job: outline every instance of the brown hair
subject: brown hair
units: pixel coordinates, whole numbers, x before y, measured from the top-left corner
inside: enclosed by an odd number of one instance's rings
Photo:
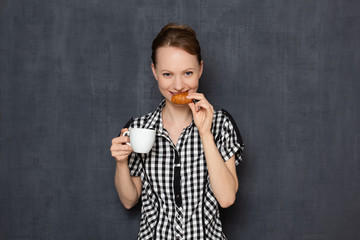
[[[188,25],[182,24],[169,23],[163,27],[156,37],[152,43],[152,54],[151,58],[155,67],[156,65],[156,53],[157,49],[161,47],[166,46],[178,47],[192,55],[196,55],[196,56],[200,65],[202,60],[201,55],[201,49],[198,41],[196,36],[196,32]]]

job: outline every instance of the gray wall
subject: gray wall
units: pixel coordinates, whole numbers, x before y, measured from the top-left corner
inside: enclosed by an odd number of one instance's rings
[[[110,143],[131,116],[138,116],[153,110],[162,99],[150,71],[151,41],[163,25],[170,21],[188,23],[196,29],[202,46],[205,68],[201,83],[201,89],[215,107],[224,107],[235,117],[246,145],[245,160],[238,168],[240,187],[235,205],[222,211],[224,229],[229,239],[360,240],[360,110],[360,6],[359,1],[255,1],[251,0],[201,1],[143,1],[89,0],[75,1],[1,0],[0,5],[0,239],[135,239],[139,228],[139,206],[129,211],[124,209],[119,201],[113,184],[114,162],[109,151]]]

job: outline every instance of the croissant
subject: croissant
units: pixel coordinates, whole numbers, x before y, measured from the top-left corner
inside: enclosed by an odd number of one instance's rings
[[[191,103],[192,101],[192,99],[187,99],[186,97],[188,94],[188,92],[182,92],[184,93],[180,93],[172,96],[171,101],[172,102],[176,104],[184,104]]]

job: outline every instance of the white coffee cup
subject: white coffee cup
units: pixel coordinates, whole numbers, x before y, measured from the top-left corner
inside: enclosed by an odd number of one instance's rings
[[[124,132],[123,135],[125,136],[129,136],[130,138],[130,143],[127,143],[132,146],[133,151],[137,153],[149,153],[155,141],[155,135],[156,131],[151,129],[141,128],[130,128],[129,131]]]

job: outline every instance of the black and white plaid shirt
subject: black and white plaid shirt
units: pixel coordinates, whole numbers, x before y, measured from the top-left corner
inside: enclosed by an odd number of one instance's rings
[[[163,126],[161,113],[166,101],[163,100],[155,111],[132,121],[129,126],[153,129],[157,130],[155,142],[151,151],[147,154],[131,153],[128,162],[131,176],[140,176],[143,184],[141,193],[142,207],[142,215],[138,239],[154,239],[158,240],[165,239],[226,239],[222,231],[218,203],[211,190],[205,157],[198,130],[193,121],[188,127],[184,129],[178,141],[176,147],[172,142],[168,133]],[[240,134],[230,115],[225,110],[214,112],[212,132],[219,151],[225,162],[235,154],[237,166],[242,157],[243,145]]]

